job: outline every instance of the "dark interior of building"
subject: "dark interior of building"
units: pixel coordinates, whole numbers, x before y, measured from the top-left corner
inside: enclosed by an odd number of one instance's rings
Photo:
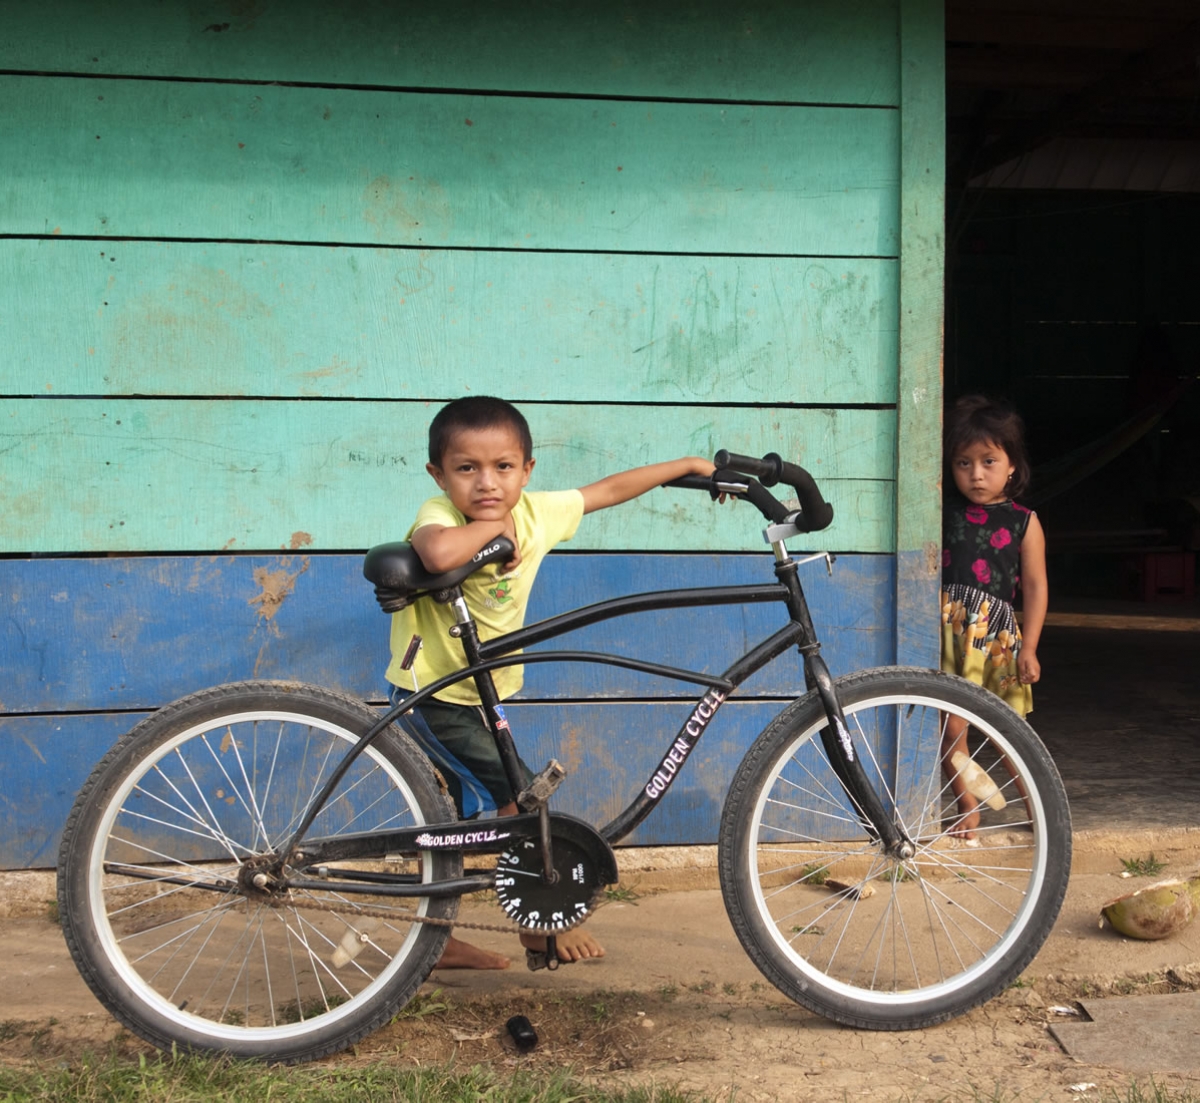
[[[1200,818],[1200,608],[1196,595],[1197,552],[1200,548],[1200,198],[1200,10],[1192,0],[949,0],[946,9],[947,66],[946,399],[977,391],[1009,399],[1024,416],[1035,479],[1029,497],[1045,528],[1052,609],[1039,655],[1044,671],[1031,720],[1056,755],[1082,828],[1116,817],[1147,825],[1196,826]]]

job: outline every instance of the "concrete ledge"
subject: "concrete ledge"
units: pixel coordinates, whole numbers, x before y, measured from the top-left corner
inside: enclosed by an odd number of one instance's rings
[[[1147,858],[1151,855],[1168,866],[1162,876],[1181,876],[1194,873],[1200,864],[1200,828],[1119,828],[1108,830],[1085,830],[1074,833],[1072,873],[1121,873],[1123,859]]]
[[[17,918],[46,917],[56,913],[56,873],[52,870],[29,870],[25,871],[0,871],[0,918]]]

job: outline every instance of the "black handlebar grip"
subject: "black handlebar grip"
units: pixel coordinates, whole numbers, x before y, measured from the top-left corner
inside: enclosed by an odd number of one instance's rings
[[[832,522],[834,514],[832,506],[824,500],[814,479],[806,469],[784,461],[782,479],[795,490],[803,514],[801,528],[809,532],[819,531],[828,527]]]
[[[714,455],[714,464],[719,469],[731,469],[758,479],[763,486],[769,487],[778,482],[781,476],[782,461],[778,455],[774,453],[760,459],[733,453],[723,449]]]
[[[807,470],[797,465],[785,461],[775,452],[758,459],[721,450],[713,458],[718,468],[729,468],[754,477],[765,487],[773,486],[781,481],[795,490],[802,514],[798,521],[798,527],[807,532],[819,531],[829,526],[833,518],[833,509],[823,498],[813,478]]]
[[[711,477],[698,475],[685,475],[662,484],[667,487],[708,491],[712,492],[712,482]]]

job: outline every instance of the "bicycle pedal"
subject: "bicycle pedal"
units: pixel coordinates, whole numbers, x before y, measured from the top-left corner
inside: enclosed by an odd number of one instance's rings
[[[518,806],[525,812],[534,812],[546,804],[553,793],[567,776],[567,770],[556,760],[552,759],[543,770],[533,777],[530,783],[517,797]]]
[[[529,971],[535,972],[544,969],[555,971],[562,961],[556,955],[552,956],[546,951],[537,951],[530,949],[526,949],[526,965]]]
[[[554,972],[562,962],[557,953],[556,937],[552,935],[547,937],[546,949],[540,951],[526,948],[526,964],[528,969],[535,972],[544,968]]]

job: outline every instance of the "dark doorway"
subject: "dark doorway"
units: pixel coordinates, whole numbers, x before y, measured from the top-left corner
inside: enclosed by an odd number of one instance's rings
[[[1046,530],[1052,608],[1041,650],[1043,676],[1031,718],[1053,751],[1073,796],[1079,828],[1122,822],[1178,827],[1200,818],[1200,609],[1196,586],[1200,543],[1200,208],[1200,22],[1194,0],[1157,0],[1143,4],[1074,0],[951,0],[947,5],[947,209],[945,397],[980,391],[1011,400],[1025,417],[1036,479],[1030,496]]]

